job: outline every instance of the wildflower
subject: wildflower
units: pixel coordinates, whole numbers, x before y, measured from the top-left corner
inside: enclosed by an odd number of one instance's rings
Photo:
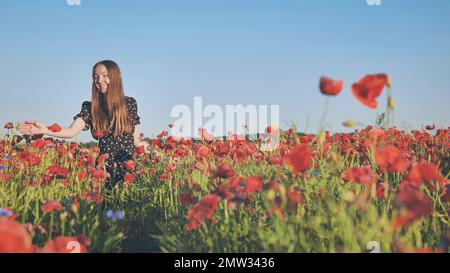
[[[223,163],[215,172],[213,175],[213,178],[218,178],[216,177],[225,178],[229,178],[235,175],[236,172],[227,165],[228,164]]]
[[[49,129],[49,130],[53,132],[60,132],[62,128],[56,123],[55,123],[47,128]]]
[[[11,177],[11,175],[0,173],[0,180],[1,182],[5,182],[9,180]]]
[[[436,127],[435,124],[431,124],[433,125],[427,125],[425,128],[425,129],[430,131],[435,130]]]
[[[292,168],[292,172],[293,174],[297,174],[299,172],[304,171],[309,168],[311,162],[312,154],[308,145],[304,144],[300,144],[293,148],[289,154],[287,156],[286,160],[287,164],[291,166]]]
[[[197,157],[208,157],[210,154],[210,149],[203,145],[201,146],[200,146],[196,153]]]
[[[346,181],[356,183],[367,185],[371,185],[372,183],[376,181],[377,177],[369,166],[363,166],[365,167],[355,168],[350,168],[345,171],[343,179]]]
[[[287,203],[288,209],[294,209],[299,203],[300,205],[303,199],[301,192],[299,190],[291,188],[288,188],[286,194],[288,198],[288,205]]]
[[[415,182],[420,184],[421,183],[426,182],[424,183],[429,183],[432,181],[437,181],[444,185],[446,181],[442,174],[440,173],[437,165],[425,162],[421,163],[415,164],[407,175],[407,180]]]
[[[407,161],[401,158],[401,150],[393,146],[389,146],[384,148],[375,150],[375,158],[377,165],[381,168],[382,172],[398,173],[402,173],[408,168],[409,164]]]
[[[10,129],[14,128],[14,126],[12,122],[7,122],[4,127],[6,129]]]
[[[135,150],[138,155],[144,154],[145,152],[145,146],[139,146],[138,148],[137,146]]]
[[[343,81],[341,80],[337,81],[323,75],[320,79],[320,83],[319,85],[321,93],[325,95],[331,96],[335,96],[339,94],[342,91],[343,87]]]
[[[176,170],[176,166],[171,164],[168,164],[165,166],[168,172],[174,172]]]
[[[108,210],[106,214],[109,219],[115,219],[119,220],[123,219],[124,216],[122,212],[120,211],[115,212],[111,210]]]
[[[376,185],[376,195],[378,199],[383,200],[385,199],[385,191],[386,189],[385,184],[380,183]]]
[[[105,136],[105,132],[101,131],[96,131],[93,133],[93,137],[96,139],[101,139]]]
[[[87,251],[86,245],[78,238],[77,237],[59,236],[54,239],[54,240],[47,242],[43,248],[37,250],[36,252],[41,253],[86,253]]]
[[[137,164],[136,163],[134,160],[128,160],[124,162],[123,165],[128,171],[134,170]]]
[[[213,136],[206,131],[208,130],[201,128],[199,128],[198,131],[199,137],[200,135],[201,140],[207,141],[211,141],[213,140]]]
[[[166,172],[160,175],[160,180],[165,180],[170,178],[170,177],[169,173]]]
[[[0,170],[4,170],[8,168],[8,166],[6,165],[0,165]]]
[[[13,214],[13,212],[7,209],[1,208],[0,209],[0,217],[5,217],[12,216]]]
[[[376,109],[378,105],[376,98],[380,96],[385,86],[388,86],[389,79],[386,74],[374,74],[372,75],[367,75],[352,85],[352,94],[363,104],[368,107],[372,109]]]
[[[250,194],[261,191],[263,185],[263,181],[261,177],[255,176],[251,176],[246,179],[246,191],[249,195]]]
[[[69,170],[59,165],[52,165],[47,168],[46,174],[52,177],[56,176],[56,178],[63,179],[67,178],[69,175]]]
[[[49,201],[48,201],[44,204],[41,206],[41,210],[45,213],[48,213],[54,211],[59,211],[63,208],[60,202],[59,201],[51,200]]]
[[[23,163],[25,163],[25,165],[30,166],[38,165],[42,162],[41,161],[36,155],[31,153],[32,152],[25,151],[23,152],[19,152],[18,157],[19,161]]]
[[[209,194],[204,197],[200,202],[192,207],[188,212],[188,218],[189,222],[183,227],[185,232],[201,227],[205,219],[213,223],[215,222],[213,219],[213,215],[217,209],[220,198],[217,194]]]
[[[156,136],[159,140],[160,139],[168,135],[168,132],[165,130],[164,129],[161,133]]]
[[[183,193],[180,197],[180,203],[183,205],[192,204],[196,200],[191,191],[187,191],[189,192]]]
[[[397,197],[396,202],[397,207],[403,208],[403,213],[396,218],[393,223],[393,229],[395,230],[401,227],[409,225],[415,221],[432,213],[433,207],[430,201],[427,196],[418,190],[403,190],[405,191],[400,191]]]
[[[132,184],[135,180],[135,176],[132,174],[128,173],[124,175],[124,179],[125,183],[130,184]]]
[[[107,153],[103,154],[99,156],[98,155],[97,162],[97,168],[101,168],[102,165],[103,167],[104,162],[108,160],[110,157],[111,156]]]
[[[31,237],[29,233],[25,227],[21,224],[13,220],[5,218],[0,218],[0,253],[26,253],[32,252],[32,242]]]

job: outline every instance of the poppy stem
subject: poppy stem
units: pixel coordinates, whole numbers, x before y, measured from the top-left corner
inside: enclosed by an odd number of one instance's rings
[[[321,118],[319,130],[319,134],[323,132],[324,128],[324,124],[326,116],[328,112],[329,106],[329,96],[327,96],[326,99],[324,111]]]

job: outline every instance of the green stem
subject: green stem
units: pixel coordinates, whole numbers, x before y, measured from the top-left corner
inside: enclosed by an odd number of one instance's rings
[[[329,106],[329,95],[328,97],[327,95],[326,100],[324,111],[322,115],[320,123],[319,134],[322,132],[323,132],[325,119],[328,112]]]

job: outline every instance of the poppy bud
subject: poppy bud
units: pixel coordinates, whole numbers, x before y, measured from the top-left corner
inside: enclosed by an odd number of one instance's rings
[[[388,100],[388,107],[392,110],[396,107],[396,103],[393,97],[389,97]]]
[[[351,120],[343,122],[343,126],[348,127],[353,127],[357,125],[358,123],[356,121]]]

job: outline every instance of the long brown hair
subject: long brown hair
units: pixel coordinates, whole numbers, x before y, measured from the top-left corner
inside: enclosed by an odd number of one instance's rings
[[[128,117],[128,115],[124,93],[121,74],[119,66],[115,62],[108,60],[98,62],[94,66],[92,72],[93,81],[92,86],[92,98],[91,103],[92,119],[92,123],[94,131],[99,131],[108,132],[112,129],[115,137],[122,134],[129,134],[133,133],[133,130],[131,122]],[[107,92],[103,94],[97,88],[95,85],[95,78],[94,80],[95,68],[101,64],[106,67],[109,80],[109,84]],[[108,125],[108,109],[112,115],[112,119]]]

